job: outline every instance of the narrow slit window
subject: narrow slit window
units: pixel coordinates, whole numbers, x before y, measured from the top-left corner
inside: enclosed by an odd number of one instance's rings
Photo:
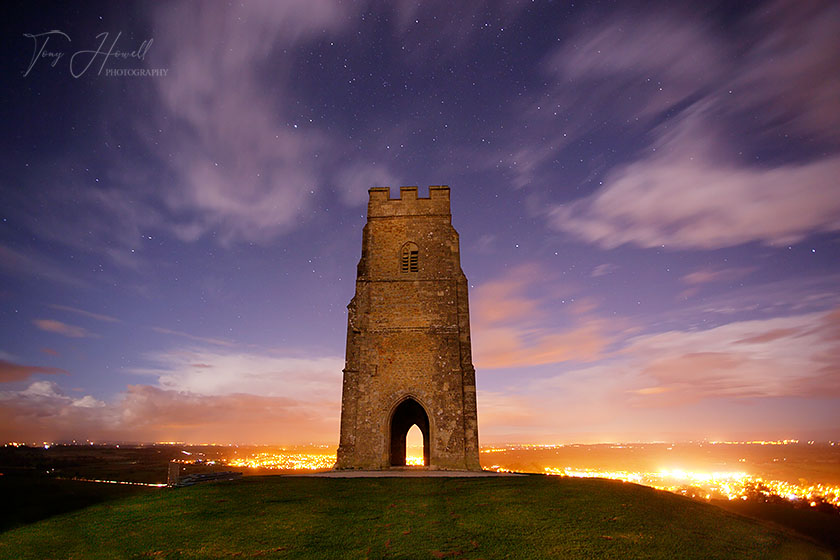
[[[401,252],[401,267],[401,273],[418,272],[419,268],[419,250],[416,244],[409,242],[404,245]]]

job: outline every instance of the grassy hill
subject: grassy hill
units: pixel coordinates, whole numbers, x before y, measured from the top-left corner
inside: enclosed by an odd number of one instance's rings
[[[711,506],[644,487],[612,481],[529,476],[502,478],[388,478],[342,479],[291,477],[248,477],[237,482],[202,485],[127,497],[57,516],[0,533],[0,558],[248,558],[512,558],[831,558],[829,553],[790,534]]]

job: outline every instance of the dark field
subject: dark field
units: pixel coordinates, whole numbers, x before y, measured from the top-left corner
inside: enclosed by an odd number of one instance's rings
[[[158,489],[139,495],[114,499],[68,514],[59,515],[0,534],[0,558],[216,558],[239,557],[294,558],[797,558],[830,558],[830,553],[779,529],[726,512],[720,508],[644,487],[612,481],[534,476],[482,479],[455,479],[433,478],[328,479],[283,476],[279,477],[249,477],[236,482],[201,485],[182,489]]]
[[[52,479],[47,477],[25,476],[6,476],[0,477],[0,493],[3,497],[3,506],[0,510],[0,532],[39,521],[52,516],[76,511],[90,506],[131,496],[160,492],[160,489],[145,487],[107,484]]]
[[[40,447],[21,447],[5,446],[0,449],[0,472],[7,476],[21,475],[139,482],[146,483],[166,483],[168,462],[185,457],[184,450],[200,449],[204,446],[177,446],[161,445],[157,446],[71,445],[54,445],[48,448]],[[201,466],[192,470],[202,470]]]

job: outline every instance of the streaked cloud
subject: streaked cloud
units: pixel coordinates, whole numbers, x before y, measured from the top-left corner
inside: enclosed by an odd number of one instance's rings
[[[566,314],[560,317],[547,315],[543,310],[550,306],[556,306],[560,297],[545,288],[550,282],[536,265],[523,265],[511,271],[501,278],[482,284],[475,289],[471,308],[474,361],[477,367],[487,369],[531,366],[572,361],[590,362],[600,358],[612,338],[606,323],[592,314],[592,302],[574,302],[574,297],[569,297]]]
[[[680,280],[689,287],[681,292],[681,297],[689,297],[694,295],[700,291],[703,286],[710,284],[734,282],[744,278],[756,270],[752,267],[733,267],[729,268],[715,267],[705,267],[683,275]]]
[[[52,304],[48,306],[53,309],[65,311],[77,314],[89,318],[104,322],[114,323],[115,322],[120,322],[119,320],[113,317],[106,315],[92,312],[68,306],[55,304]]]
[[[727,397],[744,398],[840,396],[840,313],[836,311],[760,320],[734,322],[704,331],[673,331],[634,338],[624,352],[641,380],[648,382],[636,392],[640,395],[661,396],[662,402],[671,404],[702,399]]]
[[[528,288],[539,275],[539,266],[532,264],[521,266],[502,277],[485,283],[477,287],[473,292],[474,303],[471,312],[473,320],[477,325],[488,325],[520,321],[535,317],[539,312],[539,300],[525,293]]]
[[[51,319],[36,319],[32,321],[38,328],[44,331],[62,335],[71,338],[87,338],[98,337],[98,335],[92,333],[83,327],[72,325]]]
[[[25,254],[6,246],[0,245],[0,268],[4,273],[17,276],[32,276],[45,279],[69,286],[77,287],[83,287],[87,284],[70,273],[66,269],[47,257],[38,255],[33,251],[29,251]]]
[[[487,374],[479,376],[479,417],[483,441],[550,441],[565,437],[580,441],[603,441],[619,434],[645,433],[650,439],[678,431],[682,437],[701,437],[710,430],[724,434],[734,419],[753,414],[770,418],[779,399],[801,398],[822,399],[840,397],[840,309],[827,313],[816,313],[730,323],[706,330],[675,330],[634,336],[619,351],[603,352],[600,362],[583,366],[572,361],[552,375],[515,376],[490,390]],[[69,397],[55,382],[37,381],[22,391],[0,393],[0,432],[22,439],[45,440],[83,438],[257,443],[331,441],[337,438],[342,360],[338,358],[290,358],[202,349],[178,349],[153,357],[160,365],[137,373],[155,376],[157,385],[133,385],[108,404],[91,396]],[[692,429],[684,422],[673,422],[674,410],[689,411],[698,420],[720,409],[721,413]],[[767,431],[781,428],[785,419],[764,422]]]
[[[140,441],[177,440],[194,442],[247,443],[298,443],[332,441],[338,437],[343,359],[330,357],[282,357],[270,352],[262,354],[215,348],[178,348],[146,356],[155,367],[131,370],[131,373],[153,377],[155,384],[130,385],[112,400],[102,401],[90,395],[71,396],[55,382],[35,381],[24,390],[0,392],[0,437],[41,441],[77,439],[96,439]],[[4,361],[0,372],[19,381],[35,373],[63,373],[59,370],[11,364],[6,369]]]
[[[184,332],[161,327],[151,327],[151,330],[160,334],[177,336],[198,342],[207,343],[220,346],[226,346],[231,347],[235,345],[235,343],[228,340],[209,337],[203,337]]]
[[[707,18],[679,17],[679,10],[651,15],[620,14],[603,25],[586,30],[547,59],[547,72],[567,80],[590,80],[597,93],[585,102],[590,111],[610,120],[617,104],[626,124],[645,133],[639,137],[646,145],[631,161],[603,170],[601,187],[589,196],[556,207],[548,214],[551,227],[607,249],[628,244],[647,248],[714,249],[756,242],[777,247],[798,242],[813,234],[840,230],[840,192],[836,178],[840,173],[840,159],[834,153],[840,141],[836,103],[840,90],[836,64],[840,51],[835,35],[840,8],[829,2],[815,2],[806,6],[779,0],[742,21],[745,35],[760,37],[757,42],[741,45],[724,42],[703,23]],[[796,148],[801,138],[818,139],[825,151],[805,157]],[[573,139],[591,132],[589,122],[565,129]],[[754,151],[757,145],[767,146],[770,153],[786,153],[786,158],[765,158]],[[667,123],[656,121],[668,115]]]
[[[474,361],[477,367],[486,369],[523,367],[572,361],[590,362],[600,358],[604,349],[611,340],[604,335],[602,322],[597,320],[587,324],[582,324],[570,329],[555,331],[546,328],[496,327],[480,327],[475,331],[479,334],[474,340]]]
[[[331,0],[299,1],[284,2],[256,1],[208,9],[190,1],[158,7],[153,18],[156,64],[169,68],[171,77],[156,82],[160,103],[154,118],[162,124],[171,118],[178,123],[177,128],[168,126],[162,145],[151,147],[176,177],[174,187],[161,194],[175,217],[173,229],[184,240],[193,240],[213,230],[221,242],[247,241],[264,242],[288,231],[308,208],[320,184],[318,152],[325,152],[331,140],[295,109],[292,89],[294,58],[282,55],[285,49],[345,26],[349,7]],[[274,85],[269,89],[263,84],[270,67]],[[178,158],[170,158],[172,151],[178,152]]]
[[[686,116],[679,122],[659,131],[660,138],[649,156],[610,173],[604,182],[604,187],[589,197],[555,208],[550,214],[550,223],[555,228],[606,248],[613,248],[626,244],[648,247],[667,247],[683,249],[713,249],[755,242],[778,246],[795,243],[814,233],[840,230],[840,187],[835,179],[840,173],[840,156],[798,164],[790,164],[767,168],[745,165],[718,155],[722,140],[702,122],[706,119],[701,111]]]
[[[744,111],[749,119],[757,121],[768,135],[790,135],[826,143],[835,148],[840,147],[840,113],[837,109],[837,101],[840,97],[840,75],[837,62],[840,58],[840,43],[836,40],[838,24],[840,20],[840,5],[830,0],[817,0],[807,3],[784,0],[776,0],[755,11],[746,25],[745,36],[753,36],[757,38],[749,47],[730,89],[725,92],[735,112]]]
[[[68,396],[62,388],[51,382],[34,382],[26,390],[0,392],[0,436],[3,440],[46,441],[91,440],[126,441],[169,441],[176,440],[200,443],[249,443],[300,444],[314,441],[323,442],[337,439],[339,420],[338,409],[333,401],[304,402],[289,398],[240,394],[208,396],[168,390],[146,385],[131,385],[110,404],[88,395],[78,398]]]
[[[742,268],[707,268],[699,269],[685,275],[681,279],[682,282],[690,286],[719,282],[728,282],[742,278],[755,270],[754,268]]]
[[[591,270],[590,276],[594,278],[611,274],[619,270],[620,266],[610,263],[604,263],[599,265],[598,265]]]
[[[122,269],[142,270],[152,266],[142,251],[152,237],[163,236],[191,243],[205,236],[222,245],[244,242],[267,243],[301,225],[324,181],[323,160],[334,151],[332,136],[300,113],[296,66],[301,59],[294,47],[339,32],[353,22],[351,5],[331,0],[277,2],[253,0],[209,9],[199,3],[184,1],[149,7],[141,14],[153,42],[144,63],[167,70],[167,78],[145,82],[97,105],[97,118],[107,124],[95,133],[103,140],[105,154],[71,145],[59,156],[45,155],[27,173],[27,180],[38,184],[41,194],[56,208],[72,208],[73,212],[60,212],[51,220],[43,220],[43,205],[21,192],[9,192],[20,217],[36,237],[107,257]],[[53,267],[17,253],[11,269],[30,269],[66,282],[75,281]],[[47,176],[55,168],[72,170],[57,181]],[[97,157],[106,157],[110,165],[99,165]],[[125,113],[126,103],[134,109]]]
[[[738,433],[758,429],[751,419],[747,426],[732,425],[735,418],[762,418],[761,429],[773,433],[791,422],[791,410],[798,411],[804,402],[810,402],[823,414],[840,395],[840,309],[827,313],[812,313],[759,320],[737,321],[706,330],[674,330],[631,337],[621,349],[610,353],[593,365],[575,366],[544,376],[516,377],[487,389],[488,379],[480,376],[478,397],[482,434],[486,441],[515,441],[525,433],[530,441],[612,441],[626,434],[643,434],[650,439],[677,434],[681,438],[707,437],[709,433]],[[783,403],[800,403],[782,413]]]
[[[0,359],[0,382],[8,382],[21,381],[27,379],[33,375],[38,374],[46,374],[50,375],[61,374],[67,374],[65,370],[58,368],[18,364],[6,360]]]
[[[316,401],[328,398],[339,408],[341,379],[344,360],[338,357],[290,357],[271,354],[209,348],[178,348],[148,355],[147,359],[156,365],[152,367],[133,369],[132,373],[157,377],[158,386],[163,389],[200,395],[223,395],[239,393],[267,396],[275,396]]]
[[[647,133],[665,113],[701,97],[729,71],[727,51],[702,23],[702,13],[692,13],[691,8],[674,8],[646,11],[616,9],[608,16],[592,11],[581,15],[582,24],[571,27],[572,35],[564,38],[557,47],[547,52],[537,67],[545,78],[543,87],[534,90],[513,105],[510,125],[520,129],[525,122],[529,141],[519,137],[509,143],[501,141],[498,149],[488,154],[484,161],[488,167],[497,168],[502,162],[508,168],[514,188],[551,184],[557,193],[564,193],[579,185],[597,181],[614,165],[608,152],[581,158],[578,145],[609,129],[614,140],[604,146],[618,146],[627,141],[634,151],[648,142]],[[563,164],[563,182],[557,184],[556,164]]]
[[[544,72],[567,82],[593,84],[588,103],[604,103],[609,99],[617,103],[627,117],[651,117],[706,88],[709,83],[717,81],[726,68],[725,49],[710,36],[710,30],[701,25],[702,19],[678,8],[669,10],[658,10],[643,14],[624,11],[594,25],[583,26],[581,31],[545,58]],[[633,95],[628,92],[644,92],[648,95]]]
[[[158,441],[172,439],[191,442],[300,444],[315,441],[336,441],[339,427],[339,409],[333,401],[303,402],[286,397],[239,394],[209,396],[166,390],[149,386],[130,386],[114,409],[120,413],[120,427],[136,439]]]
[[[330,441],[338,437],[343,359],[336,357],[286,357],[270,351],[258,353],[235,350],[217,344],[211,347],[178,348],[145,356],[154,367],[133,369],[131,373],[153,377],[155,385],[131,385],[114,399],[106,402],[89,395],[73,397],[57,384],[49,381],[35,381],[24,390],[0,392],[0,438],[46,441],[76,439],[99,439],[141,441],[171,440],[232,443],[303,443],[311,441]],[[66,373],[59,369],[28,366],[2,361],[0,365],[0,381],[20,381],[39,373]],[[47,323],[58,331],[75,333],[65,325],[60,327]],[[165,329],[158,329],[164,334],[171,334]]]
[[[481,437],[484,442],[526,441],[540,443],[551,443],[561,441],[611,441],[598,433],[618,419],[628,415],[627,398],[625,391],[635,386],[622,369],[607,362],[573,368],[556,375],[512,378],[501,390],[484,390],[479,379],[478,404]]]
[[[726,315],[734,315],[759,311],[765,316],[791,316],[834,309],[840,304],[840,295],[835,288],[840,280],[840,274],[812,274],[761,283],[745,281],[744,286],[737,285],[709,296],[696,306],[687,308],[679,312],[684,318],[688,316],[701,317],[707,313]]]

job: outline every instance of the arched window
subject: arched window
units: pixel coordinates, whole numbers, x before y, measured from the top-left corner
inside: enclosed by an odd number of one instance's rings
[[[401,253],[401,264],[400,269],[402,273],[418,272],[419,262],[419,250],[417,245],[412,242],[409,242],[403,245]]]

